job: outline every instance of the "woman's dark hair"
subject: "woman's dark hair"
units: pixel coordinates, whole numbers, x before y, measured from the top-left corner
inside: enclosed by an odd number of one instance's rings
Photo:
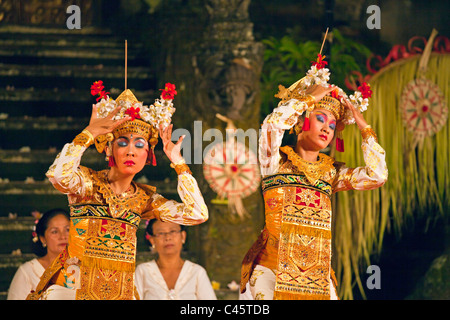
[[[68,212],[62,209],[53,209],[44,213],[37,223],[35,229],[37,240],[36,242],[32,241],[31,249],[33,253],[40,257],[44,257],[47,253],[47,248],[43,246],[39,236],[44,236],[49,224],[50,220],[59,215],[64,215],[70,221],[70,216]]]
[[[158,220],[156,219],[150,219],[148,223],[146,229],[146,233],[152,236],[154,236],[153,231],[153,224]],[[186,226],[182,225],[180,225],[181,229],[181,231],[185,231],[186,230]]]

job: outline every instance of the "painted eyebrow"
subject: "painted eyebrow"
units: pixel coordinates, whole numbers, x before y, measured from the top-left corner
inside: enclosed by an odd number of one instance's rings
[[[137,137],[132,140],[136,141],[139,140],[143,140],[145,142],[147,141],[142,137]],[[127,141],[131,141],[130,140],[129,138],[124,136],[121,136],[117,139],[126,139]]]
[[[327,114],[320,111],[317,111],[316,113],[316,117],[318,115],[322,115],[326,117],[326,119],[328,119],[328,115]]]
[[[317,116],[317,114],[324,115],[326,118],[327,116],[327,119],[331,117],[325,113],[321,111],[317,111],[316,114]],[[330,123],[332,122],[336,123],[336,120],[332,119],[331,121],[330,119]]]

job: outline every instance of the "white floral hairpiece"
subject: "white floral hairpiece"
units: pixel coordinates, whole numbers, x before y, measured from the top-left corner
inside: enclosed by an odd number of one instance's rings
[[[329,81],[330,79],[330,70],[324,66],[328,63],[322,59],[326,57],[319,54],[316,62],[314,62],[304,78],[300,82],[298,86],[300,91],[304,91],[313,84],[324,86],[322,87],[330,87]],[[369,104],[369,98],[373,95],[369,85],[364,82],[352,95],[348,96],[339,86],[331,85],[336,88],[332,93],[333,97],[344,103],[344,99],[348,99],[360,112],[366,111]],[[355,123],[355,120],[350,109],[345,109],[345,113],[343,117],[342,122],[346,125]]]
[[[133,103],[129,101],[121,100],[117,102],[104,92],[103,81],[96,81],[91,88],[91,94],[100,96],[96,105],[97,107],[97,116],[103,118],[107,116],[115,109],[120,106],[121,108],[117,115],[112,119],[117,120],[122,118],[126,115],[130,115],[134,121],[134,119],[140,119],[159,129],[161,125],[165,128],[171,124],[172,116],[176,110],[173,105],[173,101],[174,97],[177,93],[175,85],[168,83],[166,84],[165,89],[161,89],[162,92],[160,98],[156,99],[154,103],[149,106],[145,105],[141,102],[137,102]]]

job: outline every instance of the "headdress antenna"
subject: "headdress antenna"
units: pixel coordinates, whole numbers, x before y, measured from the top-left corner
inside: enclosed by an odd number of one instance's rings
[[[320,51],[319,55],[320,54],[321,56],[322,52],[325,42],[326,41],[329,28],[328,26],[322,43],[322,45]]]
[[[128,55],[128,49],[127,40],[125,40],[125,90],[127,90],[127,69],[128,63],[127,65]]]

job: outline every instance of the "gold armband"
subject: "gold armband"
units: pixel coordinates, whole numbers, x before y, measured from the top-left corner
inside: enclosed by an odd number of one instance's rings
[[[181,173],[187,172],[191,174],[192,174],[191,170],[190,169],[186,163],[184,159],[182,159],[182,160],[176,163],[172,163],[171,162],[170,167],[174,168],[178,175],[183,174]]]
[[[374,137],[375,140],[378,144],[378,139],[376,134],[370,125],[367,125],[366,127],[361,130],[362,137],[364,141],[368,141],[366,140],[370,137]]]
[[[88,147],[94,143],[94,139],[91,133],[87,130],[83,130],[80,134],[76,136],[76,137],[73,141],[74,144],[77,145]]]

